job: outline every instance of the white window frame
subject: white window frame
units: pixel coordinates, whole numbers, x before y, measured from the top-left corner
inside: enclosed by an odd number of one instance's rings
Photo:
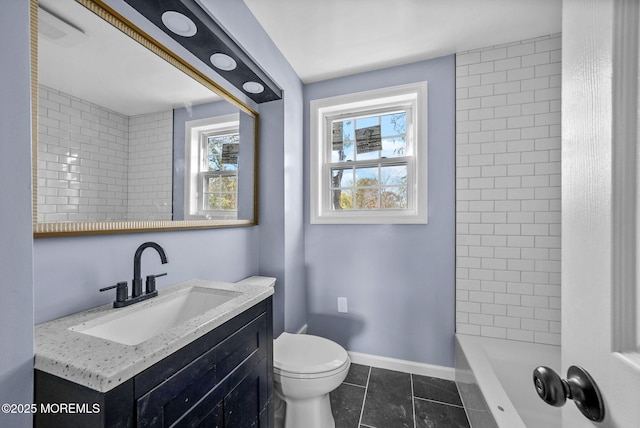
[[[224,220],[237,220],[237,211],[223,210],[204,210],[204,193],[203,188],[204,178],[213,174],[202,170],[206,164],[207,146],[207,137],[213,134],[221,134],[239,130],[239,114],[230,114],[185,122],[185,173],[184,214],[185,220],[201,219]],[[227,174],[223,170],[220,175]]]
[[[418,83],[398,86],[314,100],[310,104],[310,224],[426,224],[428,196],[427,191],[427,81]],[[330,188],[331,176],[331,159],[331,121],[340,117],[365,115],[395,109],[407,110],[407,153],[401,160],[407,164],[407,189],[408,207],[403,209],[337,210],[332,209],[332,196]],[[394,159],[388,162],[399,161]]]

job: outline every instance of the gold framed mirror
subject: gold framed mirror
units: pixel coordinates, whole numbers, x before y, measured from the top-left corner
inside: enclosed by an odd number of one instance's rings
[[[32,39],[33,155],[33,209],[34,237],[44,237],[246,226],[258,224],[258,113],[199,70],[158,42],[100,0],[31,0]]]

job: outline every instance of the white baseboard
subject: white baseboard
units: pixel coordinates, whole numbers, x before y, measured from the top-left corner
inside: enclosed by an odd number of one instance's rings
[[[409,373],[449,380],[455,380],[455,368],[448,367],[397,359],[356,352],[348,351],[351,362],[358,364]],[[297,332],[297,334],[306,334],[309,326],[305,323]]]
[[[432,377],[448,380],[455,380],[455,368],[409,361],[355,352],[348,351],[350,358],[353,363],[381,368]]]

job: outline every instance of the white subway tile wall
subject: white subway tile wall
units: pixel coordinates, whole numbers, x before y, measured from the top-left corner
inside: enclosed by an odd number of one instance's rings
[[[172,220],[172,214],[173,128],[173,111],[167,111],[130,117],[129,124],[129,153],[128,220]]]
[[[38,147],[38,222],[93,221],[118,221],[142,219],[140,207],[154,207],[152,216],[146,215],[144,219],[171,220],[172,115],[170,111],[136,117],[129,117],[56,90],[40,85],[39,92]],[[147,179],[138,176],[140,170],[152,170],[153,176]],[[161,185],[160,190],[150,191],[151,181]]]
[[[456,212],[457,255],[456,260],[456,329],[459,333],[549,344],[560,344],[560,239],[561,205],[560,169],[561,34],[547,36],[489,48],[459,53],[456,57]]]

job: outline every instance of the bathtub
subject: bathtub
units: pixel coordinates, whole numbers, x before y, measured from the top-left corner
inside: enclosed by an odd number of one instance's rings
[[[456,335],[456,382],[472,428],[561,428],[561,409],[546,404],[536,395],[532,380],[532,372],[538,365],[545,365],[560,373],[560,347],[466,335]]]

